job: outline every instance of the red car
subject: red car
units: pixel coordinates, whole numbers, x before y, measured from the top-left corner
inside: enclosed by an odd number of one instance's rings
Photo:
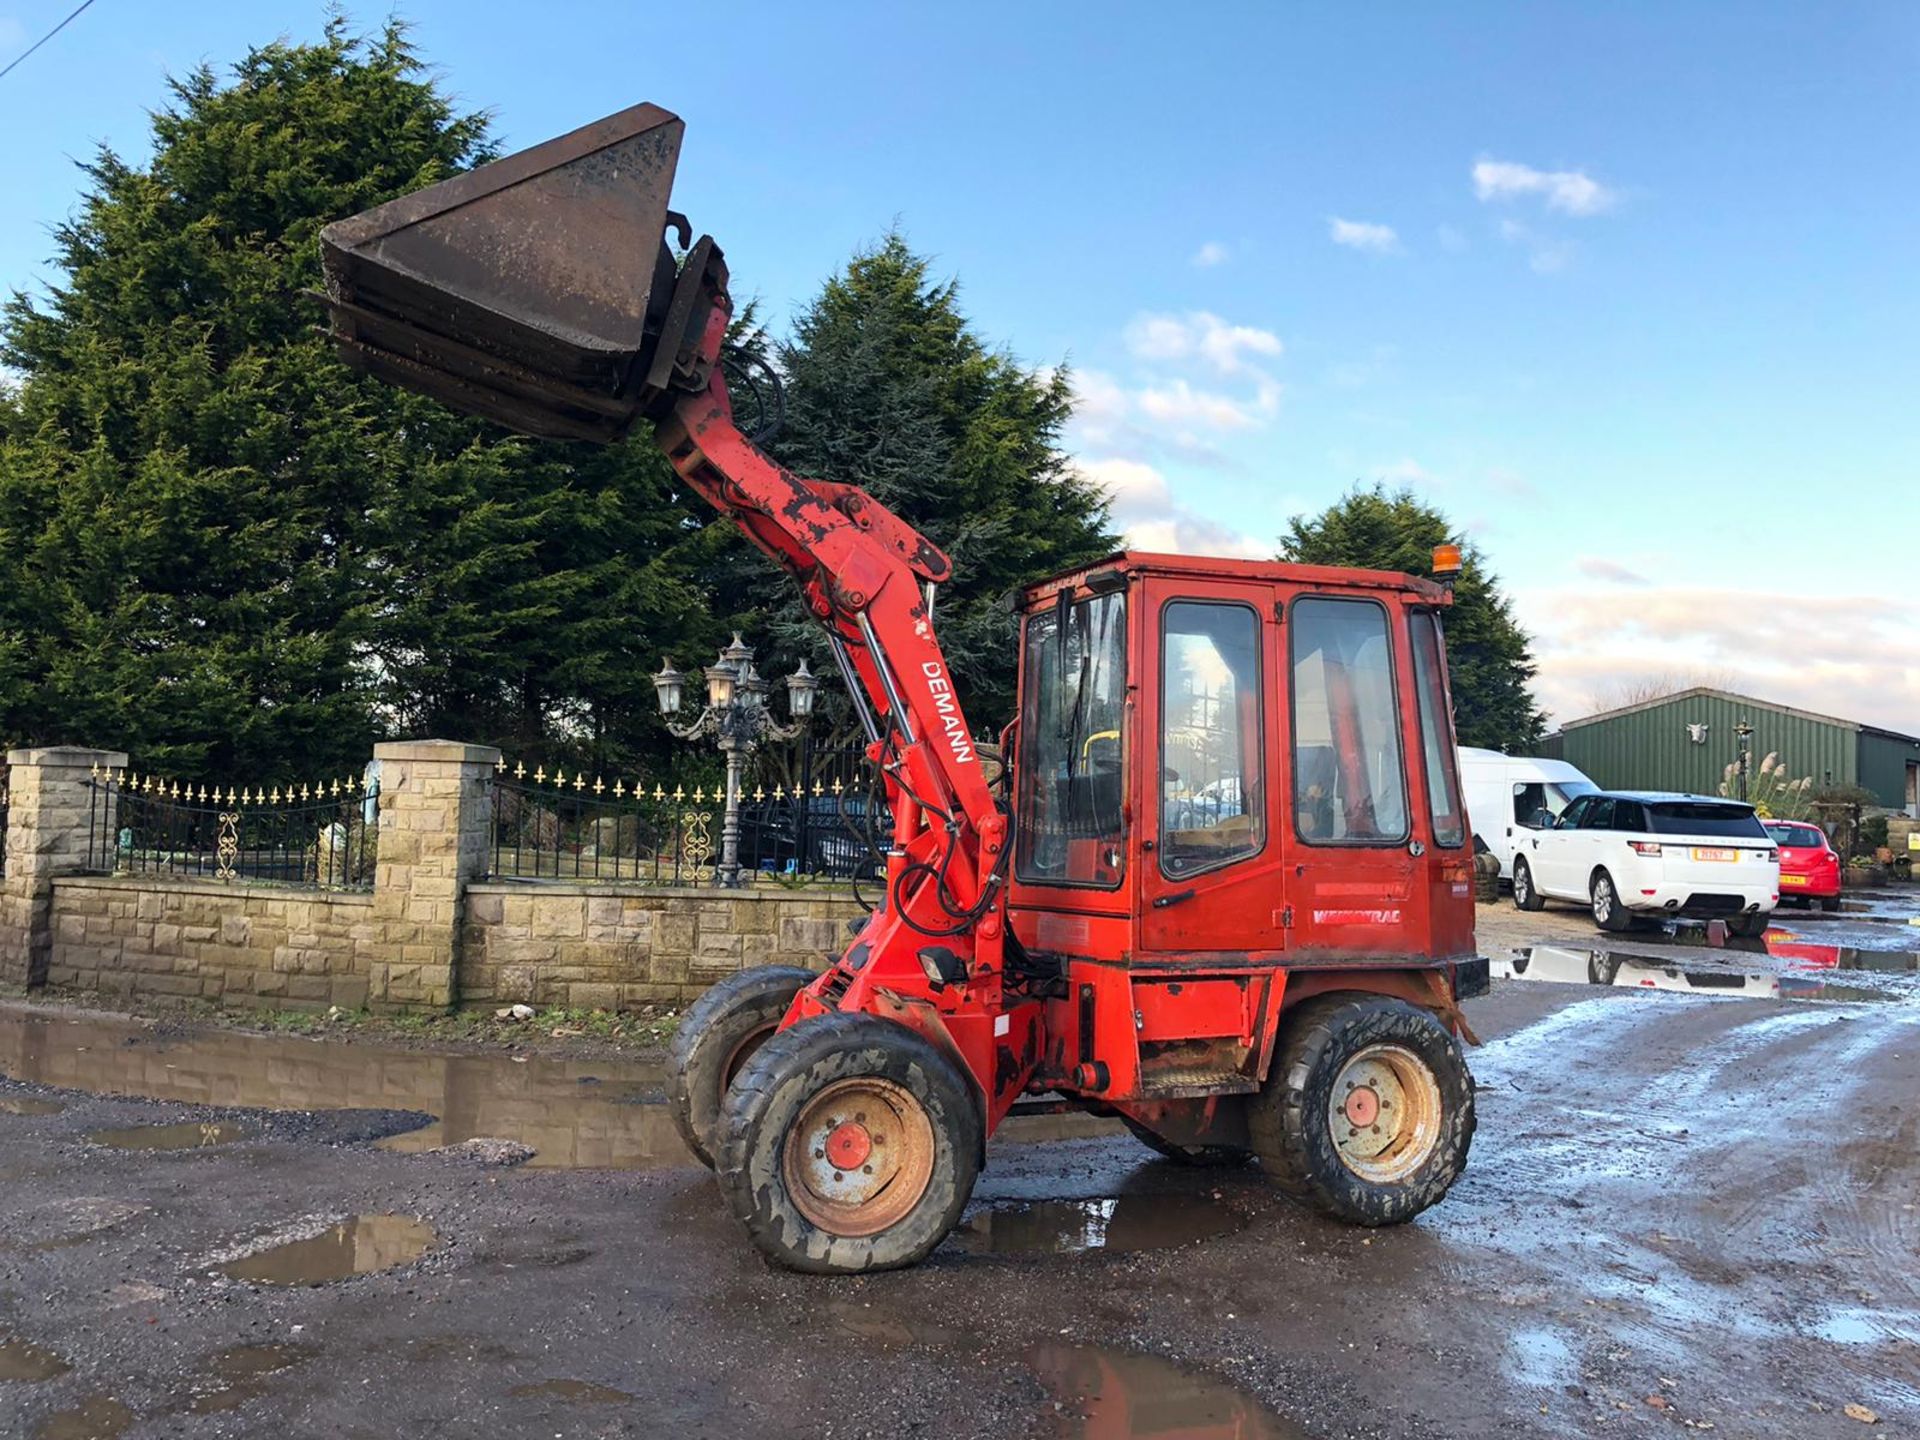
[[[1768,819],[1765,823],[1766,829],[1779,848],[1781,902],[1797,899],[1812,908],[1838,910],[1841,887],[1840,859],[1821,830],[1810,823]]]

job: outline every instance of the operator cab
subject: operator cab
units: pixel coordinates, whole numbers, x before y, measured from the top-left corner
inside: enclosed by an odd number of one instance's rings
[[[1013,799],[1017,824],[1011,902],[1015,932],[1028,952],[1066,962],[1123,956],[1133,968],[1206,964],[1209,970],[1463,958],[1472,956],[1471,849],[1456,767],[1441,618],[1450,594],[1440,583],[1396,573],[1128,552],[1027,589],[1022,599],[1020,711]]]

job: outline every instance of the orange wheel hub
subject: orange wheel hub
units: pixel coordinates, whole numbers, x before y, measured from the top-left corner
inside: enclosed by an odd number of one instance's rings
[[[828,1135],[825,1144],[828,1159],[841,1170],[850,1170],[865,1165],[872,1151],[872,1140],[864,1125],[850,1121],[841,1124]]]
[[[1373,1089],[1364,1086],[1351,1091],[1346,1097],[1344,1111],[1347,1118],[1353,1125],[1365,1127],[1374,1124],[1379,1115],[1380,1107],[1379,1097]]]

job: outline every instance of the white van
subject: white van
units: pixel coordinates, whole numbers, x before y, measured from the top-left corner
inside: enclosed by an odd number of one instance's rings
[[[1599,788],[1575,766],[1555,759],[1512,756],[1486,749],[1460,747],[1459,752],[1461,780],[1476,853],[1485,850],[1498,858],[1502,880],[1510,880],[1517,838],[1549,826],[1572,801]]]

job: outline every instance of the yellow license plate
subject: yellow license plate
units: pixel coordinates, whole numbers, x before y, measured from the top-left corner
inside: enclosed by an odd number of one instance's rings
[[[1805,886],[1808,882],[1808,877],[1802,875],[1784,874],[1779,878],[1783,886]]]
[[[1732,848],[1704,847],[1694,847],[1690,853],[1695,861],[1734,862],[1738,857],[1738,851]]]

